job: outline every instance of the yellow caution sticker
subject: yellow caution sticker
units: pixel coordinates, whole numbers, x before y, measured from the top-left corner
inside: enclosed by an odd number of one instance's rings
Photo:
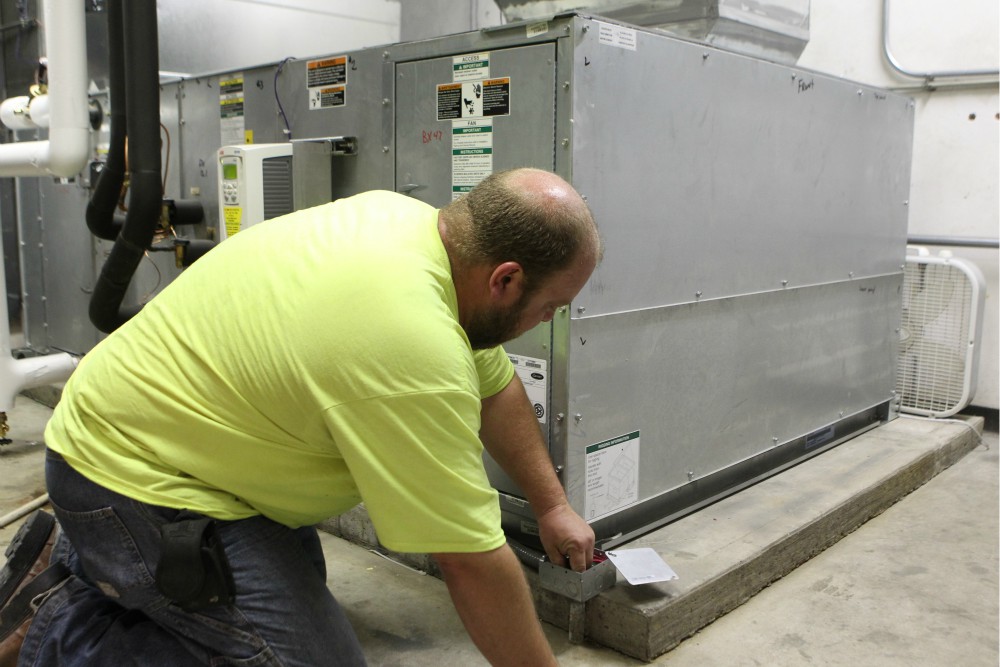
[[[233,236],[240,230],[242,215],[242,207],[224,207],[223,211],[224,217],[224,223],[227,235],[228,236]]]

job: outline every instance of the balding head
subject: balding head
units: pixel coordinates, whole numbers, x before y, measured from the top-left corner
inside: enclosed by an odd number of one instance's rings
[[[603,251],[596,225],[585,201],[565,180],[550,172],[528,167],[497,173],[487,177],[467,195],[441,210],[442,217],[448,229],[448,243],[455,255],[452,259],[463,265],[495,265],[509,261],[517,262],[524,270],[528,291],[535,289],[550,276],[564,269],[582,255],[599,261]]]

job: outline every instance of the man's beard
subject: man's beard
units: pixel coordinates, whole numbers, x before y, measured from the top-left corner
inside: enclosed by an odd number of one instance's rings
[[[503,309],[489,310],[472,315],[468,323],[465,327],[465,331],[471,346],[474,350],[493,348],[517,337],[519,324],[523,309],[524,294],[518,301],[509,308]]]

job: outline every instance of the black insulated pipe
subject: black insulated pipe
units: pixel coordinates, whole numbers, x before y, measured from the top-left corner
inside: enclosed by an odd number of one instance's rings
[[[109,333],[120,326],[141,309],[141,304],[130,308],[122,306],[131,278],[151,243],[161,214],[162,188],[161,183],[157,17],[155,0],[129,0],[122,3],[122,22],[124,33],[125,85],[127,92],[125,96],[130,186],[129,208],[124,225],[103,267],[90,302],[89,316],[94,325],[103,332]]]
[[[108,29],[109,93],[111,105],[110,119],[110,139],[107,157],[96,183],[95,189],[86,209],[86,221],[91,233],[99,238],[114,241],[122,229],[123,221],[114,219],[125,173],[126,113],[125,105],[126,93],[125,81],[124,34],[122,22],[122,0],[107,0],[105,7]]]

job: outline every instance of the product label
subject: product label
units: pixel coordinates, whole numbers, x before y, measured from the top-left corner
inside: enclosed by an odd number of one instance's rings
[[[638,499],[638,478],[640,455],[640,432],[636,431],[586,447],[586,481],[585,518],[589,521],[595,520],[635,503]]]
[[[623,49],[635,51],[637,48],[637,35],[636,30],[622,26],[600,22],[596,22],[599,29],[599,43]]]
[[[536,416],[541,424],[545,424],[547,420],[548,390],[548,383],[547,360],[512,354],[508,354],[518,376],[523,384],[528,397],[533,407]]]
[[[548,31],[548,22],[543,21],[541,22],[531,23],[526,25],[526,37],[529,38],[544,34]]]

